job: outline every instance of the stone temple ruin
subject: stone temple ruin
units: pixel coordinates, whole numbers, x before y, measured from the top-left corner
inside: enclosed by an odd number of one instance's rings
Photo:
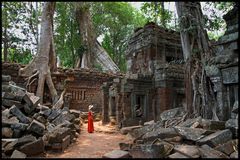
[[[116,121],[121,126],[128,126],[137,125],[146,121],[155,120],[159,120],[159,114],[165,110],[184,106],[184,87],[183,80],[184,76],[183,63],[183,56],[181,47],[180,34],[173,31],[169,31],[162,28],[153,23],[148,23],[142,28],[137,29],[130,39],[126,53],[127,59],[127,75],[122,79],[115,79],[111,82],[105,83],[103,86],[103,122],[106,123],[110,121]]]
[[[126,53],[127,63],[127,74],[113,73],[104,73],[87,69],[68,69],[58,68],[57,72],[52,73],[53,82],[59,96],[66,88],[63,109],[51,109],[51,101],[48,89],[46,88],[43,101],[45,105],[38,105],[39,97],[18,90],[26,87],[24,77],[18,75],[19,70],[23,65],[11,63],[2,63],[2,75],[8,75],[2,83],[2,107],[2,130],[3,154],[14,156],[17,149],[29,156],[41,153],[46,149],[63,150],[71,143],[75,142],[80,133],[79,126],[84,115],[88,110],[88,105],[93,104],[94,120],[102,120],[103,124],[116,124],[117,128],[121,128],[120,132],[127,132],[136,139],[133,144],[119,144],[121,150],[128,151],[133,158],[157,158],[161,157],[178,158],[200,157],[221,158],[238,157],[238,153],[233,147],[238,145],[238,50],[238,10],[236,6],[223,17],[228,25],[225,33],[218,41],[211,44],[215,54],[210,60],[211,64],[206,69],[207,75],[213,83],[214,91],[217,101],[217,114],[219,121],[204,119],[200,117],[185,120],[184,113],[185,100],[184,73],[183,55],[179,33],[161,28],[153,23],[148,23],[142,28],[136,29],[129,41]],[[28,88],[29,92],[36,92],[37,80]],[[185,151],[192,150],[197,153],[201,152],[202,155],[191,155]],[[165,151],[164,157],[153,148]],[[9,91],[12,87],[17,94],[13,95]],[[19,144],[25,143],[19,148]],[[184,151],[184,155],[179,154]]]

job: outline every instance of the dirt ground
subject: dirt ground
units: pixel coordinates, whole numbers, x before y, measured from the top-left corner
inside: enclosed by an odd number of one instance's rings
[[[94,126],[95,132],[93,133],[88,133],[87,130],[87,123],[82,125],[81,128],[81,132],[76,142],[71,144],[70,145],[63,153],[49,152],[46,155],[47,158],[102,158],[103,155],[115,149],[119,149],[119,143],[122,142],[129,143],[133,140],[125,135],[123,135],[116,130],[115,127],[109,125],[105,125],[105,126],[101,125],[101,122],[94,122]]]

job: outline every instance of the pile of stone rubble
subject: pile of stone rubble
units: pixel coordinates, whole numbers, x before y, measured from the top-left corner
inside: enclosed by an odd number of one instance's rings
[[[75,110],[69,110],[69,108],[65,106],[61,109],[53,109],[43,105],[40,105],[40,98],[20,87],[16,86],[16,84],[11,81],[11,77],[9,76],[2,75],[2,157],[20,158],[31,157],[38,157],[38,155],[44,156],[45,151],[48,150],[63,151],[69,144],[74,142],[79,135],[80,131],[80,112]]]
[[[156,122],[152,121],[146,123],[142,126],[137,126],[125,127],[120,130],[122,134],[126,134],[134,139],[132,143],[119,143],[120,150],[114,150],[104,155],[105,158],[138,158],[238,158],[238,102],[236,102],[233,108],[231,118],[227,121],[216,121],[205,119],[199,116],[199,117],[191,119],[186,119],[186,115],[183,108],[177,108],[165,111],[161,115],[161,120]]]

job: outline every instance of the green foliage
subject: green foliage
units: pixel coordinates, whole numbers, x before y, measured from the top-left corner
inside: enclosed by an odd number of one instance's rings
[[[97,36],[103,37],[102,45],[104,49],[108,52],[110,56],[113,60],[119,67],[121,71],[126,71],[125,52],[127,46],[127,42],[133,32],[135,28],[144,26],[143,25],[147,22],[143,15],[142,15],[134,8],[130,4],[126,2],[97,2],[92,4],[92,14],[93,22]]]
[[[208,31],[208,35],[210,39],[218,40],[219,37],[223,35],[226,29],[226,24],[223,18],[222,19],[222,15],[226,14],[227,12],[233,8],[234,4],[234,2],[206,2],[204,6],[203,7],[203,11],[205,11],[207,13],[211,12],[210,13],[212,14],[204,15],[205,22],[204,20],[204,25],[205,27]]]
[[[7,56],[8,61],[15,61],[21,63],[25,63],[29,62],[29,57],[31,60],[32,54],[31,56],[32,52],[36,52],[36,47],[33,47],[36,45],[37,33],[37,29],[36,29],[38,22],[39,10],[35,8],[35,9],[31,6],[33,6],[33,2],[3,2],[2,5],[2,34],[3,32],[2,39],[3,37],[2,45],[2,47],[4,43],[7,44],[7,51],[9,55]],[[2,49],[2,53],[3,55],[3,51]]]
[[[55,29],[54,42],[55,40],[56,53],[60,60],[63,67],[72,68],[73,68],[76,62],[77,58],[83,51],[83,46],[81,46],[80,37],[78,29],[78,25],[75,18],[74,7],[74,3],[72,2],[57,2],[56,4],[56,8],[55,12],[56,18],[54,19],[55,23],[54,24]]]
[[[146,16],[148,21],[151,22],[149,21],[155,22],[159,25],[165,28],[167,28],[169,29],[173,27],[170,24],[171,20],[173,19],[173,15],[172,11],[167,10],[163,8],[164,2],[144,2],[143,7],[142,5],[141,10],[145,16]]]

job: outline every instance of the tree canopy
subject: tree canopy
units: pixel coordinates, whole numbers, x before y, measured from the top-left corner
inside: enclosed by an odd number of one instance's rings
[[[125,52],[129,38],[136,28],[141,27],[149,21],[157,22],[157,24],[165,28],[179,31],[179,27],[176,14],[166,8],[166,2],[144,2],[140,10],[137,9],[128,2],[89,2],[92,21],[97,38],[102,46],[113,60],[118,66],[122,72],[126,71]],[[2,2],[2,61],[16,62],[26,64],[30,62],[37,52],[37,46],[39,39],[39,34],[41,18],[41,13],[43,6],[43,2]],[[77,58],[83,54],[85,48],[79,37],[80,35],[75,15],[75,2],[57,2],[55,12],[53,19],[53,35],[55,43],[55,50],[61,67],[73,68],[77,62]],[[202,8],[210,14],[204,15],[205,21],[205,27],[208,31],[209,38],[215,40],[216,40],[224,33],[226,26],[222,16],[230,10],[234,3],[235,2],[205,2]],[[95,65],[95,68],[102,70],[99,66]],[[176,25],[172,23],[176,21]],[[219,32],[222,28],[223,32]]]

